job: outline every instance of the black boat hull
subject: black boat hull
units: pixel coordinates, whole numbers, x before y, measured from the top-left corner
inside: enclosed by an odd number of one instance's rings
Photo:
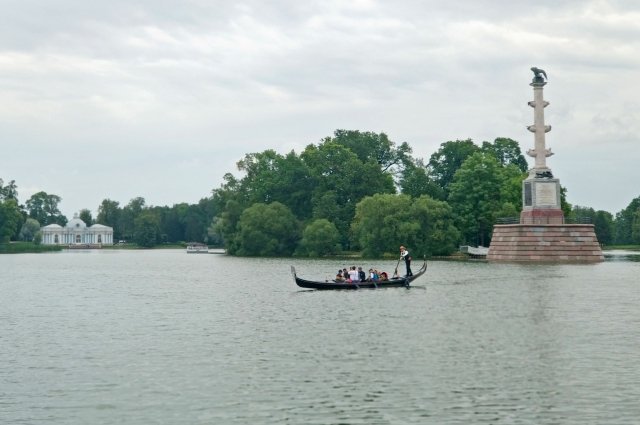
[[[360,282],[341,282],[327,281],[323,282],[319,281],[313,281],[300,278],[296,275],[295,269],[292,265],[291,271],[297,285],[300,287],[308,289],[327,290],[346,290],[369,289],[375,289],[391,287],[402,287],[409,288],[412,282],[424,274],[427,268],[427,262],[425,261],[418,271],[411,276],[375,282],[364,281]]]

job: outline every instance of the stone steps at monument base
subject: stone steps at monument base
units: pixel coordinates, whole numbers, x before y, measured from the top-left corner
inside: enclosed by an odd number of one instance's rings
[[[490,257],[487,257],[489,261],[522,262],[588,262],[590,263],[603,261],[601,254],[597,255],[596,254],[590,255],[566,255],[562,254],[548,255],[538,255],[531,253],[521,255],[505,254],[495,254]]]
[[[591,237],[578,237],[568,240],[564,237],[546,238],[537,238],[525,237],[521,238],[515,237],[507,237],[509,238],[501,237],[495,237],[491,239],[493,243],[508,244],[516,244],[525,242],[532,243],[537,243],[560,244],[566,243],[575,244],[594,244],[599,246],[598,240]]]
[[[579,231],[563,232],[559,231],[541,232],[542,231],[534,232],[520,232],[510,229],[506,231],[502,231],[496,232],[494,229],[494,237],[500,236],[504,237],[507,236],[530,237],[540,237],[544,236],[545,238],[556,237],[595,237],[594,231]]]
[[[514,225],[495,225],[493,235],[487,258],[490,261],[535,261],[568,262],[574,261],[581,262],[596,262],[603,261],[603,255],[592,225],[549,225],[545,226],[526,224]]]
[[[560,250],[565,251],[601,251],[600,245],[596,244],[582,245],[584,244],[570,244],[572,243],[551,245],[543,244],[500,244],[492,242],[491,247],[492,250],[500,249],[504,250],[505,249],[516,251],[524,250],[545,251],[556,251]]]

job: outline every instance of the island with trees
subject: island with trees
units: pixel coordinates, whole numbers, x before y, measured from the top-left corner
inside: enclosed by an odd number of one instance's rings
[[[336,130],[332,136],[307,145],[302,152],[279,153],[271,149],[246,155],[237,162],[238,175],[226,173],[221,185],[196,204],[180,203],[170,206],[151,206],[140,196],[121,206],[119,201],[105,198],[98,207],[95,220],[89,209],[80,210],[79,217],[88,225],[99,223],[114,228],[114,240],[126,240],[146,248],[189,241],[223,247],[228,254],[242,256],[324,256],[353,251],[369,258],[395,252],[400,244],[411,246],[413,251],[430,256],[445,256],[457,251],[459,245],[488,246],[494,224],[509,217],[518,217],[521,209],[522,180],[527,177],[527,163],[516,140],[498,137],[492,142],[475,143],[470,139],[446,141],[426,160],[412,157],[412,148],[406,143],[395,144],[386,134],[353,130]],[[0,252],[6,252],[9,241],[38,245],[39,227],[54,223],[65,225],[68,219],[59,210],[60,196],[39,191],[21,204],[18,199],[18,187],[13,179],[7,183],[0,179]],[[566,199],[566,189],[561,188],[561,199],[566,221],[593,222],[598,240],[604,245],[640,245],[640,197],[633,199],[627,208],[615,214],[583,206],[571,206]]]

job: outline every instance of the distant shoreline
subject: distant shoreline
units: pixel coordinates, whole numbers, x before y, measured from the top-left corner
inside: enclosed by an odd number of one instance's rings
[[[31,242],[13,242],[9,243],[0,244],[0,254],[40,253],[60,252],[64,250],[69,249],[67,245],[37,245]],[[151,248],[143,248],[134,244],[116,245],[104,245],[98,249],[119,250],[138,250],[149,249],[153,250],[162,249],[183,249],[187,246],[183,244],[158,245]],[[454,253],[449,256],[432,256],[427,259],[434,260],[446,260],[463,261],[471,259],[465,255],[458,253]],[[613,245],[602,247],[603,251],[619,250],[636,251],[640,252],[640,245]],[[359,259],[363,258],[359,253],[347,251],[343,253],[327,257],[317,257],[319,258],[352,259]],[[226,254],[224,248],[211,248],[210,254]],[[380,259],[385,259],[396,258],[388,255],[383,255]]]

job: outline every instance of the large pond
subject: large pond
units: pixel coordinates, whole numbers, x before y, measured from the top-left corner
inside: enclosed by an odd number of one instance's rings
[[[190,255],[178,250],[130,251],[106,250],[0,256],[0,423],[7,424],[263,424],[639,424],[640,412],[640,263],[633,253],[610,253],[604,263],[593,265],[525,265],[434,261],[412,289],[396,288],[354,291],[305,291],[295,286],[289,270],[293,264],[302,277],[321,279],[334,274],[338,267],[356,265],[393,271],[396,261],[358,263],[323,260],[234,258],[222,255]]]

